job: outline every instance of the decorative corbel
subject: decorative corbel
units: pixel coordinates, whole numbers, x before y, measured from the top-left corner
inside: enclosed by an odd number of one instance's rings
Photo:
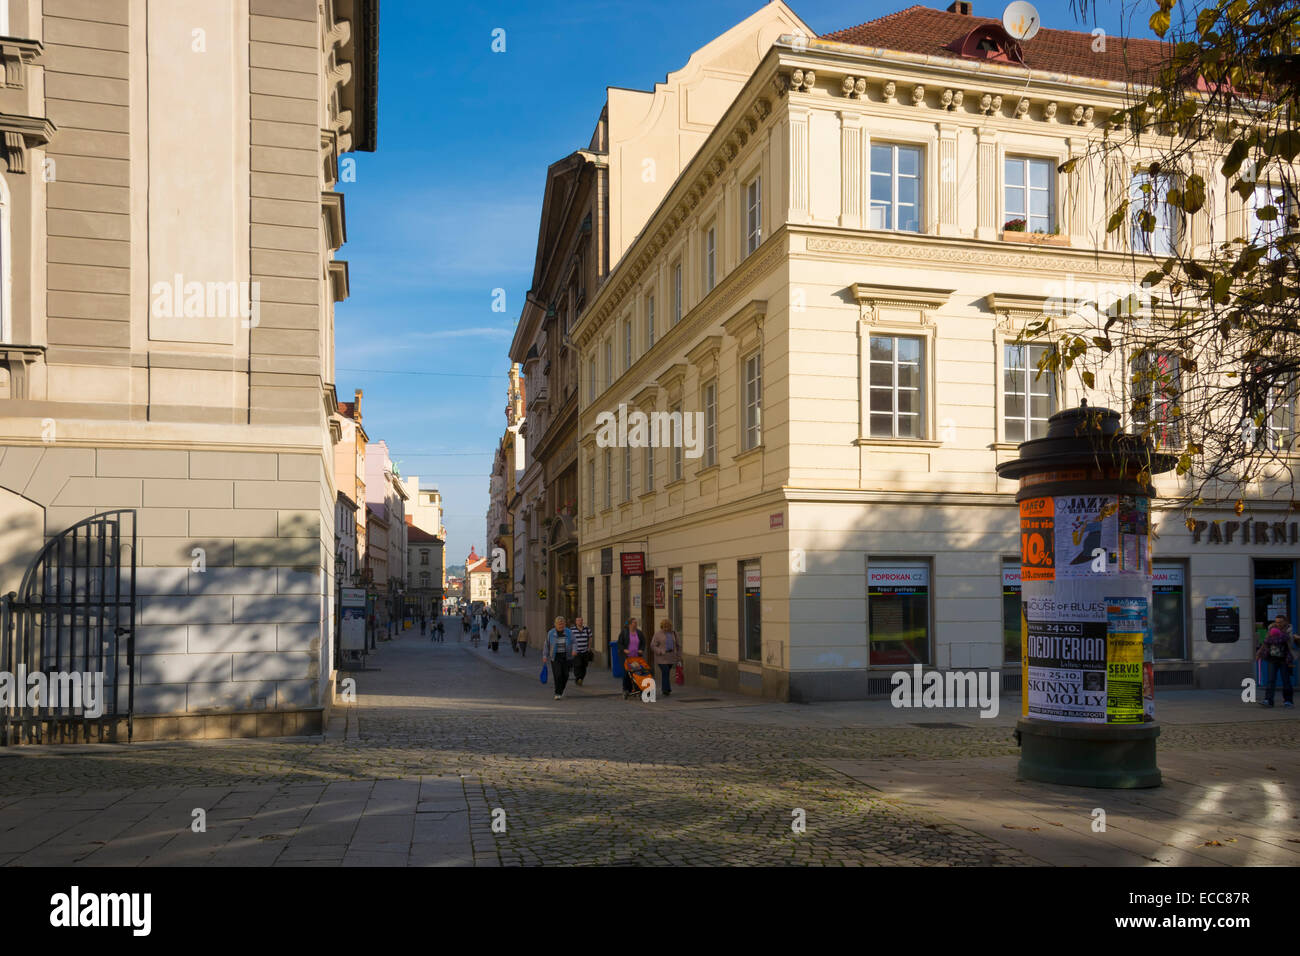
[[[890,80],[885,82],[882,91],[885,103],[896,103],[896,85],[894,81]]]
[[[1058,106],[1057,102],[1051,101],[1044,106],[1043,117],[1046,122],[1056,122],[1056,117]]]
[[[790,76],[790,91],[803,92],[811,91],[815,83],[815,72],[811,70],[805,71],[801,69],[794,69]]]
[[[56,131],[54,124],[45,118],[6,114],[0,114],[0,129],[4,134],[4,149],[8,170],[13,173],[23,173],[27,171],[25,154],[29,149],[42,147],[48,144]]]
[[[1028,116],[1031,104],[1028,97],[1021,97],[1018,102],[1015,109],[1015,117],[1018,121]]]
[[[3,85],[8,88],[21,89],[25,87],[27,68],[34,63],[44,52],[43,46],[39,41],[33,40],[2,37],[0,41],[0,57],[4,64]]]
[[[925,101],[926,89],[924,85],[918,84],[913,87],[911,94],[911,101],[913,106],[924,106]]]

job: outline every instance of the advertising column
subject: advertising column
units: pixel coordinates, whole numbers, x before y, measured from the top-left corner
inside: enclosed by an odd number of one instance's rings
[[[1155,763],[1155,739],[1160,731],[1154,723],[1150,509],[1150,476],[1173,467],[1171,456],[1155,454],[1134,436],[1122,434],[1117,412],[1084,407],[1054,414],[1046,437],[1021,444],[1019,460],[997,466],[1000,476],[1019,479],[1018,505],[1021,542],[1022,718],[1017,730],[1022,749],[1020,776],[1050,782],[1103,787],[1157,786],[1161,779]]]

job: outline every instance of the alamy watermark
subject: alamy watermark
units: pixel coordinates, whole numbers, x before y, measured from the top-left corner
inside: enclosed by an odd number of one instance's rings
[[[682,447],[687,458],[698,458],[703,455],[705,425],[703,412],[667,412],[657,411],[646,413],[638,410],[628,411],[625,403],[620,403],[617,412],[602,411],[596,417],[596,442],[599,447],[645,448],[650,447]]]
[[[103,715],[104,703],[104,672],[29,672],[21,665],[16,672],[0,671],[0,710],[25,707],[32,708],[71,709],[79,711],[79,716],[93,719]]]
[[[242,328],[258,327],[260,319],[260,281],[185,281],[182,274],[176,273],[171,282],[160,280],[151,286],[151,315],[160,318],[179,318],[240,319]]]
[[[890,701],[895,708],[954,708],[979,707],[981,718],[996,718],[999,712],[1000,671],[935,671],[923,672],[922,664],[914,664],[911,672],[899,671],[891,675],[892,690]]]

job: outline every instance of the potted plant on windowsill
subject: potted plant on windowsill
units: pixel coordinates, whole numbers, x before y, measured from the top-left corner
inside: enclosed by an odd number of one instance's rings
[[[1037,231],[1033,232],[1027,231],[1026,219],[1018,218],[1007,221],[1004,225],[1002,239],[1006,241],[1040,245],[1066,246],[1070,245],[1068,236],[1061,235],[1059,226],[1054,226],[1052,232]]]

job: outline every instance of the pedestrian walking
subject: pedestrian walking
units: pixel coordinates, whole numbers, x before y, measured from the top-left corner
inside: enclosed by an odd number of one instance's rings
[[[625,699],[635,693],[636,689],[627,671],[627,658],[642,656],[648,652],[648,642],[646,636],[640,629],[636,618],[629,618],[618,639],[620,662],[623,672],[623,690]]]
[[[1293,708],[1293,693],[1290,670],[1292,665],[1293,656],[1288,637],[1275,623],[1268,631],[1264,641],[1257,650],[1257,659],[1262,661],[1267,670],[1266,696],[1260,703],[1265,706],[1274,707],[1275,688],[1280,676],[1284,707]]]
[[[499,651],[500,629],[498,622],[493,618],[489,618],[488,630],[490,650],[495,653]]]
[[[657,667],[661,677],[659,691],[661,696],[670,696],[672,692],[671,671],[681,659],[679,638],[673,629],[671,621],[663,619],[651,641],[651,667]]]
[[[526,657],[526,653],[528,642],[528,631],[526,627],[520,627],[516,639],[521,657]]]
[[[574,657],[573,668],[574,678],[576,686],[582,686],[586,675],[588,666],[594,658],[591,649],[592,632],[590,627],[585,626],[584,619],[580,616],[575,619],[573,630],[574,639]]]
[[[476,616],[471,627],[471,642],[474,647],[478,647],[481,636],[481,627],[479,619]]]
[[[517,628],[511,626],[509,629],[509,633],[512,653],[518,653],[518,637]]]
[[[555,690],[555,700],[562,700],[567,682],[570,662],[573,653],[574,639],[572,631],[566,627],[565,617],[556,617],[553,628],[549,631],[543,647],[543,664],[549,664],[553,675]]]
[[[440,616],[435,627],[438,642],[445,642],[445,626],[443,621]]]

